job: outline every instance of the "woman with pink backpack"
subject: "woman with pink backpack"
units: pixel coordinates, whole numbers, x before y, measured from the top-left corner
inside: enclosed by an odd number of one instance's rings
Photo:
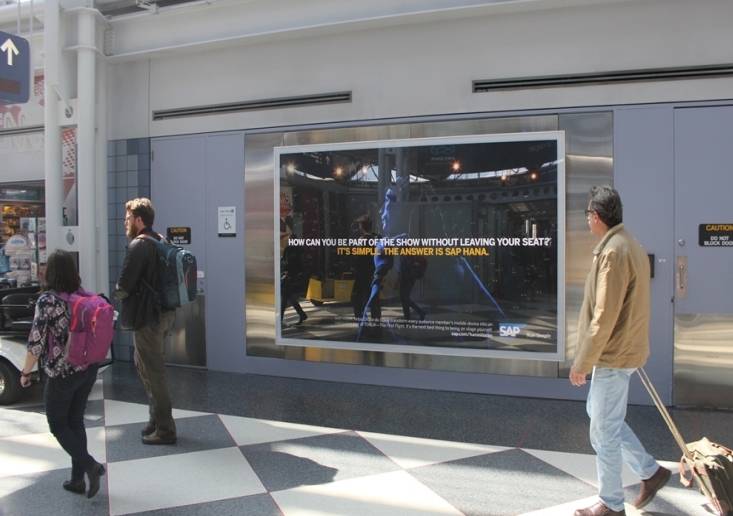
[[[87,437],[83,419],[87,401],[97,376],[98,364],[74,365],[68,362],[66,344],[69,340],[71,315],[70,304],[59,296],[66,294],[70,295],[82,292],[81,281],[73,258],[67,251],[57,250],[48,256],[46,270],[42,284],[41,293],[36,303],[35,315],[28,341],[28,351],[24,367],[21,373],[21,384],[24,388],[30,385],[30,372],[39,359],[48,378],[45,385],[44,400],[47,418],[51,432],[65,451],[70,455],[72,464],[71,479],[63,483],[63,489],[79,494],[84,494],[86,490],[85,473],[89,481],[88,499],[94,497],[100,489],[100,477],[106,473],[105,467],[94,459],[87,451]]]

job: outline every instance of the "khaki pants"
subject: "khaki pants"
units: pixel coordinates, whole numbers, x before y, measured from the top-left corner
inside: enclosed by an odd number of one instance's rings
[[[150,402],[149,409],[150,421],[155,423],[157,434],[164,439],[176,437],[176,429],[172,414],[172,408],[170,395],[167,383],[164,361],[163,344],[164,337],[170,334],[175,318],[175,311],[168,311],[161,314],[159,327],[156,329],[152,324],[133,332],[134,346],[134,363]]]

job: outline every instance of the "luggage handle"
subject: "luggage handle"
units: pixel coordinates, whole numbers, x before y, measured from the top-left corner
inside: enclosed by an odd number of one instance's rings
[[[643,367],[638,367],[637,372],[643,384],[649,393],[653,401],[671,432],[682,452],[685,459],[690,463],[694,462],[691,453],[687,447],[679,431],[666,408]]]
[[[686,487],[691,487],[695,476],[699,477],[700,473],[695,468],[695,462],[692,454],[685,443],[679,431],[662,401],[643,367],[638,367],[637,372],[643,384],[647,390],[683,453],[680,463],[680,482]],[[710,500],[715,498],[714,493],[709,492],[706,485],[698,479],[698,485],[702,494]],[[685,473],[685,462],[690,467],[690,478],[688,479]]]

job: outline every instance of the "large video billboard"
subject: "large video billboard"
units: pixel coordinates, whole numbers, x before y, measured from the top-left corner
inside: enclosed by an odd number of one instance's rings
[[[276,342],[281,345],[463,356],[564,360],[564,255],[565,225],[564,132],[538,132],[462,137],[378,141],[275,148],[275,228]]]

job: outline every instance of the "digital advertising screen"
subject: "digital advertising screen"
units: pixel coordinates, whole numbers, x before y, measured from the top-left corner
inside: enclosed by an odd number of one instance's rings
[[[565,134],[560,131],[457,137],[375,141],[275,148],[275,219],[276,343],[282,345],[408,353],[560,361],[564,359]]]

